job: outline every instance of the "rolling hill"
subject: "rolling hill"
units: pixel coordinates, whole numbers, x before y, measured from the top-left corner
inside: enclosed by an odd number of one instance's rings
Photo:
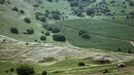
[[[43,75],[42,72],[45,71],[46,75],[133,75],[134,63],[133,65],[134,59],[134,17],[134,0],[0,0],[0,75],[16,75],[16,70],[19,66],[26,65],[33,67],[35,71],[35,75]]]

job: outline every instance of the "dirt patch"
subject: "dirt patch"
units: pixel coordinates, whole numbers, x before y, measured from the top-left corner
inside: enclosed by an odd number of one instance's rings
[[[96,49],[84,49],[77,47],[71,46],[68,42],[67,45],[69,46],[63,47],[62,47],[54,45],[41,43],[29,42],[29,45],[26,45],[26,42],[16,40],[16,39],[11,38],[3,36],[0,36],[1,44],[5,44],[3,49],[0,49],[0,59],[9,60],[11,60],[15,62],[34,62],[36,63],[42,60],[43,58],[52,57],[57,60],[59,60],[57,61],[63,60],[67,58],[73,58],[77,59],[82,58],[88,58],[90,57],[96,59],[94,58],[101,57],[109,57],[107,58],[114,62],[120,62],[129,60],[134,59],[134,58],[133,54],[122,53],[112,52],[106,52],[102,50]],[[3,43],[2,40],[2,39],[6,39],[6,42]]]

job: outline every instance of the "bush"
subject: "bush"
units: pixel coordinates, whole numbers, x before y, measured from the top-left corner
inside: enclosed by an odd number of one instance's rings
[[[24,21],[27,23],[31,23],[31,20],[28,18],[24,18]]]
[[[34,32],[34,30],[32,29],[27,29],[27,33],[29,34],[33,34]]]
[[[118,48],[117,51],[121,52],[121,48]]]
[[[134,1],[129,1],[129,6],[134,6]]]
[[[53,28],[50,26],[49,25],[46,29],[49,31],[52,31]]]
[[[80,36],[85,39],[90,39],[89,33],[88,32],[84,30],[80,30],[79,32],[79,36]]]
[[[85,39],[90,39],[90,37],[89,33],[84,33],[81,37]]]
[[[16,70],[14,68],[10,68],[10,72],[14,72]]]
[[[60,30],[56,28],[53,28],[52,31],[52,33],[56,33],[60,32]]]
[[[44,16],[40,15],[36,15],[36,20],[38,20],[42,22],[46,22],[46,18]]]
[[[19,32],[17,28],[10,28],[10,32],[14,34],[19,34]]]
[[[78,66],[85,66],[85,63],[84,62],[80,62],[79,61]]]
[[[89,8],[89,10],[88,8],[86,12],[88,16],[91,16],[95,14],[95,13],[94,9]]]
[[[15,11],[18,12],[20,10],[16,7],[15,7],[11,9],[13,10],[11,11]]]
[[[42,36],[41,35],[40,40],[45,41],[46,40],[46,36]]]
[[[53,19],[56,20],[60,20],[61,18],[59,14],[52,14]]]
[[[47,75],[47,71],[43,71],[42,74],[43,75]]]
[[[79,30],[79,36],[81,36],[85,33],[89,33],[87,31],[83,30]]]
[[[106,68],[103,72],[103,74],[109,73],[111,72],[107,69]]]
[[[50,33],[48,32],[45,33],[46,36],[50,36]]]
[[[18,75],[34,75],[35,71],[34,72],[34,68],[27,66],[21,66],[17,68],[16,71]]]
[[[65,42],[66,40],[65,36],[62,34],[54,34],[53,36],[53,40],[56,41]]]
[[[128,53],[132,53],[132,50],[130,49],[129,48]]]
[[[23,14],[25,13],[24,10],[20,10],[20,13]]]
[[[0,4],[4,4],[5,2],[5,0],[0,0]]]

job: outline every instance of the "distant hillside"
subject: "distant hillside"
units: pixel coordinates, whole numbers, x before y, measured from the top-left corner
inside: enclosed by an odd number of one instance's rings
[[[15,38],[20,40],[27,41],[43,42],[50,43],[57,43],[54,41],[60,41],[64,42],[67,41],[71,42],[73,45],[83,47],[88,47],[114,50],[114,51],[118,50],[123,49],[123,51],[133,50],[132,42],[134,41],[134,36],[133,32],[134,24],[133,19],[134,21],[134,11],[133,9],[134,5],[134,1],[132,0],[1,0],[0,3],[0,34]],[[77,32],[72,36],[73,32],[72,31],[73,29],[78,30],[86,31],[91,34],[89,36],[80,34],[82,37],[91,38],[88,41],[81,38],[77,35]],[[74,38],[74,35],[75,35],[79,37],[75,43],[74,42],[73,38]],[[65,30],[69,28],[68,27],[73,28],[70,30]],[[65,25],[64,29],[60,28],[64,26]],[[55,22],[59,22],[56,24],[55,26]],[[78,20],[73,20],[75,19],[80,19]],[[69,38],[73,37],[72,39]],[[94,22],[93,24],[91,23]],[[58,23],[58,28],[57,26]],[[91,36],[96,36],[94,37]],[[94,40],[99,40],[97,41]],[[82,44],[80,43],[83,42]]]

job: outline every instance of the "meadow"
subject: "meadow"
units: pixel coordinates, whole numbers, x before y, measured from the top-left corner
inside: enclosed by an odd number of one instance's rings
[[[120,48],[127,52],[128,49],[133,49],[133,47],[129,42],[129,41],[133,41],[134,34],[131,32],[134,32],[134,28],[128,25],[125,25],[113,23],[108,21],[97,20],[91,19],[77,19],[73,20],[68,20],[60,22],[57,23],[55,27],[57,26],[57,27],[61,29],[61,30],[65,35],[69,41],[70,42],[74,45],[76,46],[83,47],[88,47],[100,49],[110,50],[117,51],[118,48]],[[91,38],[91,39],[86,40],[82,38],[78,35],[78,33],[80,30],[84,30],[88,31]]]

